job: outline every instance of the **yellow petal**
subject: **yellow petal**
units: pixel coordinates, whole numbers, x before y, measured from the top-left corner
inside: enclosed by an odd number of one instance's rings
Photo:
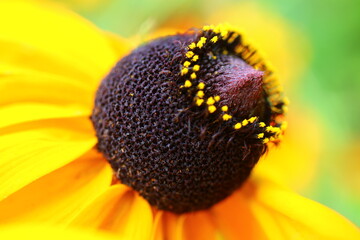
[[[119,59],[130,52],[130,50],[131,50],[137,47],[142,42],[136,42],[128,40],[110,32],[104,32],[104,33],[113,49],[114,50],[117,57],[117,59]]]
[[[5,23],[0,25],[0,38],[12,42],[18,43],[20,47],[40,49],[63,62],[67,62],[90,77],[80,80],[87,81],[91,80],[97,84],[97,81],[103,77],[115,63],[117,59],[107,39],[102,32],[89,22],[75,14],[58,5],[39,1],[28,1],[13,0],[9,1],[0,1],[0,22]],[[59,74],[66,74],[66,69],[50,69]],[[8,63],[17,64],[13,57]],[[45,66],[46,67],[46,62],[43,62]],[[4,50],[0,48],[1,52]]]
[[[117,184],[112,186],[90,205],[75,218],[71,225],[85,227],[93,228],[98,228],[111,231],[112,230],[116,231],[118,226],[118,221],[121,221],[122,216],[125,216],[133,200],[133,195],[130,189],[124,185],[120,184]]]
[[[299,191],[311,184],[312,184],[312,180],[315,175],[319,160],[319,154],[324,146],[322,136],[322,126],[317,116],[317,114],[308,110],[296,108],[286,116],[290,124],[286,131],[284,137],[279,146],[273,146],[266,155],[261,159],[254,169],[254,173],[263,176],[267,175],[272,179],[276,179],[276,181],[286,185],[295,190]],[[311,134],[311,138],[309,138],[309,134]]]
[[[360,231],[351,223],[343,217],[335,212],[315,202],[300,196],[273,183],[268,180],[260,179],[256,179],[253,177],[239,190],[222,202],[216,205],[210,210],[219,229],[222,236],[226,239],[237,239],[241,238],[249,240],[268,239],[278,240],[297,239],[360,239]]]
[[[272,182],[261,179],[249,182],[243,191],[241,191],[244,196],[247,197],[250,203],[250,207],[258,220],[262,228],[271,239],[350,239],[360,239],[360,230],[345,218],[334,211],[320,204],[300,196],[284,188],[282,188]]]
[[[64,4],[66,4],[66,6],[77,11],[88,14],[93,14],[95,13],[91,11],[95,11],[97,13],[100,9],[102,10],[105,6],[105,8],[110,6],[107,4],[111,4],[111,0],[56,0],[54,1],[59,1]]]
[[[217,230],[214,222],[213,221],[211,214],[207,211],[200,211],[198,212],[190,213],[186,215],[184,222],[184,239],[190,240],[194,239],[201,240],[215,240],[220,234]]]
[[[235,26],[241,27],[244,31],[245,35],[250,41],[261,53],[263,57],[272,63],[276,69],[275,73],[279,76],[281,81],[296,80],[307,62],[308,54],[308,47],[307,42],[298,28],[292,26],[289,22],[274,11],[272,11],[254,1],[239,1],[234,4],[224,4],[224,7],[218,8],[212,14],[208,14],[206,21],[215,24],[228,22]],[[270,34],[273,37],[269,39]]]
[[[24,225],[26,224],[7,225],[1,226],[0,231],[0,239],[6,239],[13,240],[26,239],[49,240],[47,239],[58,240],[65,240],[63,239],[76,240],[120,240],[116,236],[112,236],[104,233],[92,231],[86,231],[78,229],[73,229],[69,228],[65,229],[58,227],[47,225],[41,225],[32,223]],[[126,240],[125,238],[121,240]]]
[[[249,240],[263,240],[268,239],[263,230],[260,226],[258,221],[255,217],[250,209],[249,205],[249,201],[240,194],[232,194],[231,196],[219,203],[214,206],[210,211],[217,227],[223,237],[223,239],[232,240],[244,239]]]
[[[177,215],[170,212],[164,212],[162,215],[162,223],[160,226],[163,228],[156,231],[162,231],[163,233],[164,239],[166,239],[183,240],[185,236],[184,235],[184,230],[183,232],[184,226],[185,216],[184,214],[180,215]]]
[[[221,239],[220,234],[217,230],[213,219],[211,215],[208,211],[201,211],[178,215],[169,212],[163,211],[156,211],[152,236],[152,240],[163,240],[167,239],[180,240],[190,240],[194,239],[201,240],[210,240]]]
[[[215,227],[212,217],[208,212],[204,211],[179,215],[164,211],[157,211],[155,217],[152,239],[155,240],[163,240],[167,239],[180,240],[190,240],[194,239],[201,240],[206,240],[219,239],[218,231],[217,233]]]
[[[51,104],[62,105],[76,104],[91,109],[93,102],[93,96],[94,92],[84,83],[77,82],[70,78],[62,77],[57,75],[31,70],[26,70],[12,67],[0,68],[0,92],[1,96],[0,101],[0,105],[12,104],[22,102],[34,102]]]
[[[148,202],[141,197],[137,194],[135,194],[133,202],[129,211],[127,219],[123,219],[121,224],[123,227],[123,234],[124,238],[134,239],[135,240],[139,240],[148,239],[151,235],[151,230],[153,226],[153,217],[152,210]]]
[[[0,200],[42,176],[67,164],[82,155],[94,146],[96,142],[92,128],[87,118],[80,118],[76,119],[72,118],[70,119],[37,121],[32,123],[22,124],[11,127],[0,129],[0,162]]]
[[[154,240],[161,240],[165,239],[164,233],[163,220],[162,222],[164,211],[154,211],[154,223],[153,225],[151,239]]]
[[[93,200],[110,186],[112,175],[112,171],[108,163],[94,150],[81,158],[33,182],[19,190],[0,202],[0,224],[8,223],[30,221],[43,221],[49,223],[59,223],[66,224],[74,218],[87,204]],[[47,161],[52,161],[51,156]]]
[[[72,225],[80,227],[90,228],[109,231],[115,233],[121,238],[139,239],[140,240],[150,238],[153,221],[151,209],[149,205],[144,199],[140,197],[127,187],[121,184],[118,184],[113,186],[90,205],[73,221]]]
[[[90,116],[90,109],[74,105],[67,105],[61,106],[53,105],[42,103],[22,103],[18,104],[14,104],[0,107],[0,116],[5,116],[0,119],[0,128],[5,127],[16,124],[44,119],[61,118],[75,117],[82,116]]]
[[[15,39],[4,39],[4,37],[0,35],[0,48],[2,53],[0,56],[0,68],[5,70],[14,67],[25,70],[32,70],[45,73],[66,77],[74,80],[75,81],[82,81],[88,79],[94,81],[94,76],[91,76],[91,72],[87,72],[87,71],[77,66],[76,60],[70,60],[58,56],[49,49],[43,49],[39,47],[28,46],[27,44]]]

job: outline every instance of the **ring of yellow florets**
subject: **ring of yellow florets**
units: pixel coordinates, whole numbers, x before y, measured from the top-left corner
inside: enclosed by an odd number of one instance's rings
[[[209,114],[219,114],[219,119],[231,125],[234,130],[239,131],[247,127],[251,127],[255,130],[255,138],[265,144],[269,142],[278,142],[281,138],[287,126],[286,122],[282,120],[284,114],[287,110],[287,100],[284,96],[282,89],[277,79],[254,48],[250,44],[246,43],[243,36],[228,25],[221,24],[216,26],[212,25],[203,27],[195,41],[191,42],[187,47],[187,49],[180,73],[183,83],[180,88],[186,88],[190,92],[194,93],[194,106],[200,107],[206,104],[206,109]],[[213,52],[214,49],[221,50],[223,55],[231,54],[239,57],[254,68],[263,72],[263,88],[265,92],[272,111],[272,120],[269,125],[259,121],[259,116],[252,116],[246,119],[236,119],[230,114],[230,110],[228,106],[221,103],[220,96],[212,96],[206,92],[206,84],[197,79],[197,73],[202,68],[199,63],[202,58],[211,56],[215,60],[216,56]]]

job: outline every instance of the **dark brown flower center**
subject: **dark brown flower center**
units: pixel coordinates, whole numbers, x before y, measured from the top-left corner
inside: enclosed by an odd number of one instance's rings
[[[120,181],[136,190],[153,205],[161,209],[180,213],[208,208],[228,196],[246,180],[255,164],[266,149],[266,142],[277,139],[281,132],[281,124],[277,120],[282,114],[283,101],[279,101],[275,93],[267,90],[265,80],[270,76],[266,68],[256,70],[247,59],[235,51],[241,42],[241,37],[235,33],[226,33],[210,29],[158,39],[140,47],[121,60],[117,64],[103,81],[98,89],[92,119],[99,140],[98,148],[110,163]]]

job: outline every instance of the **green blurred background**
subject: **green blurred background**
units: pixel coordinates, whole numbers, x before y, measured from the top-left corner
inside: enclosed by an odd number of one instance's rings
[[[226,21],[240,19],[236,24],[241,26],[243,22],[248,28],[253,23],[257,31],[266,30],[267,35],[262,36],[263,46],[268,41],[273,52],[285,55],[276,68],[283,68],[292,72],[283,75],[286,90],[292,103],[295,107],[297,116],[310,122],[316,122],[315,128],[319,129],[320,136],[315,141],[312,130],[298,122],[288,122],[307,134],[304,142],[318,141],[319,152],[316,156],[316,169],[314,175],[305,187],[294,189],[303,195],[329,206],[347,217],[360,226],[360,126],[360,22],[360,1],[356,0],[266,0],[239,1],[229,0],[175,0],[171,1],[159,0],[58,0],[74,9],[104,30],[110,31],[125,37],[140,38],[160,28],[186,28],[192,26],[197,27],[223,17]],[[279,31],[275,25],[261,25],[261,21],[257,21],[258,16],[266,20],[280,22],[279,27],[285,36],[282,40],[284,44],[274,39]],[[301,148],[308,146],[300,143],[297,159],[302,162]],[[300,171],[307,172],[306,167]],[[245,7],[250,3],[253,7]]]

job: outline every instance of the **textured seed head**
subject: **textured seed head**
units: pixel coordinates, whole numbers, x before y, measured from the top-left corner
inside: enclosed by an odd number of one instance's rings
[[[228,196],[246,180],[257,161],[266,150],[266,142],[276,141],[282,133],[281,117],[284,109],[284,102],[280,91],[275,89],[272,73],[249,45],[245,45],[241,35],[223,26],[208,26],[203,29],[158,39],[138,48],[118,62],[101,84],[97,92],[93,113],[91,118],[99,141],[98,148],[110,163],[120,181],[134,189],[157,208],[180,213],[208,208]]]

